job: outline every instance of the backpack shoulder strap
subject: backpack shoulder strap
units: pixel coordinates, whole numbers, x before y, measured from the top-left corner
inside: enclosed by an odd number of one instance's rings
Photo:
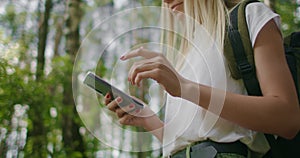
[[[243,79],[246,88],[249,95],[254,95],[258,96],[261,95],[261,92],[258,80],[257,80],[255,68],[253,50],[250,38],[246,20],[245,12],[246,6],[250,3],[255,2],[259,2],[255,0],[246,0],[243,1],[231,11],[230,16],[230,24],[227,31],[227,37],[225,38],[224,51],[225,58],[227,59],[229,68],[231,72],[232,77],[235,79]]]
[[[288,36],[284,38],[285,54],[286,52],[287,61],[290,68],[290,70],[293,76],[294,82],[297,90],[298,100],[300,100],[300,87],[299,89],[300,81],[300,32],[298,31],[299,32],[294,32]]]

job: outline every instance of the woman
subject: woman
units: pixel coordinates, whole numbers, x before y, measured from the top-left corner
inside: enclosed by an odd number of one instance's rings
[[[254,52],[256,70],[263,96],[248,96],[241,81],[234,80],[231,76],[227,74],[227,86],[224,91],[208,83],[196,82],[188,77],[186,71],[192,71],[187,69],[176,71],[163,55],[141,48],[124,55],[119,59],[124,60],[136,57],[144,57],[144,59],[134,64],[128,73],[128,80],[134,85],[139,85],[142,80],[148,78],[155,80],[165,88],[169,95],[166,107],[166,119],[163,123],[149,108],[128,113],[125,112],[135,108],[131,105],[123,109],[118,108],[118,103],[122,102],[122,97],[111,101],[110,93],[106,95],[105,103],[109,109],[115,112],[119,118],[120,123],[126,125],[139,126],[152,133],[163,142],[163,148],[164,156],[179,157],[183,155],[188,156],[205,157],[205,155],[221,157],[232,157],[263,156],[269,149],[268,143],[262,134],[254,131],[273,134],[288,138],[293,138],[299,130],[300,114],[296,91],[284,55],[282,36],[280,31],[279,16],[273,12],[262,3],[250,3],[246,9],[247,23]],[[221,50],[224,45],[224,39],[226,27],[226,18],[230,9],[239,3],[239,0],[164,0],[163,6],[168,8],[173,12],[180,12],[191,17],[207,30]],[[223,107],[218,120],[219,113],[208,107],[213,100],[211,94],[213,90],[227,95],[219,95],[224,98]],[[185,20],[186,36],[197,36],[197,27],[188,20]],[[182,40],[180,49],[185,56],[194,56],[186,41]],[[217,119],[209,129],[209,122],[205,117],[207,112],[214,113],[212,117]],[[196,72],[205,78],[205,73],[200,70]],[[176,108],[180,111],[173,118],[173,113]],[[184,109],[178,109],[179,103],[183,103]],[[168,40],[172,41],[172,36],[163,36]],[[193,61],[190,67],[197,66],[197,62]],[[193,116],[188,114],[197,108]],[[225,68],[226,75],[230,69]],[[189,121],[187,126],[185,121]]]

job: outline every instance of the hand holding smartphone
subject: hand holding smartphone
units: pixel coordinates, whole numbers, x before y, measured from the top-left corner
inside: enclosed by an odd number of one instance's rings
[[[139,101],[133,98],[122,91],[118,89],[104,80],[98,76],[91,72],[88,72],[83,82],[85,84],[100,94],[104,96],[108,93],[111,93],[112,95],[112,100],[118,97],[120,97],[124,100],[120,103],[119,102],[119,106],[122,107],[126,106],[130,104],[134,104],[136,108],[144,108],[144,105]]]

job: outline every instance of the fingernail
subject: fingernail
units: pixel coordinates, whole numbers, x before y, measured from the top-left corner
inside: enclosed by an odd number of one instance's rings
[[[134,108],[135,105],[134,104],[130,104],[129,107],[130,109]]]
[[[136,113],[139,113],[140,111],[140,109],[135,110]]]
[[[120,57],[121,60],[125,60],[125,55],[124,55]]]
[[[110,98],[110,94],[107,94],[106,97],[108,100]]]
[[[118,97],[117,100],[118,103],[121,103],[122,102],[122,98],[120,97]]]

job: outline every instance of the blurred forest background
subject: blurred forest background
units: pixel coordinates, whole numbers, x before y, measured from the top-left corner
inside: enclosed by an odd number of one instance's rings
[[[52,157],[98,157],[102,158],[129,157],[137,158],[156,157],[161,156],[161,151],[135,152],[125,152],[114,149],[102,143],[91,134],[82,123],[76,110],[72,92],[72,76],[73,64],[83,38],[91,31],[96,21],[100,21],[121,10],[141,6],[161,6],[161,0],[46,0],[0,0],[1,4],[0,9],[0,128],[0,157],[29,157],[33,158]],[[264,2],[282,16],[282,30],[285,35],[300,29],[300,0],[265,0]],[[133,35],[132,38],[140,38]],[[103,72],[109,73],[109,69]],[[128,44],[124,41],[123,45]]]

